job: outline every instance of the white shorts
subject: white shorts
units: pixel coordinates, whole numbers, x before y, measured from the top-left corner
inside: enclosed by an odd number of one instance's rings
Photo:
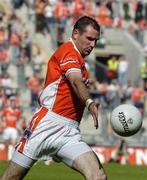
[[[18,140],[18,130],[15,128],[12,127],[8,127],[4,129],[3,134],[3,139],[6,140],[11,140],[15,142]]]
[[[33,160],[47,160],[51,158],[52,156],[54,160],[61,161],[70,166],[72,166],[72,164],[75,158],[80,155],[87,152],[92,151],[92,150],[86,143],[82,141],[82,139],[79,128],[79,123],[56,114],[53,112],[46,111],[44,108],[41,108],[40,111],[35,114],[31,122],[30,123],[29,128],[26,129],[22,138],[16,149],[17,153],[14,153],[14,155],[12,159],[13,161],[19,164],[19,160],[17,160],[17,156],[18,152],[22,153],[27,159],[27,157]],[[24,165],[20,164],[22,166],[27,167],[32,166],[28,164],[26,165],[24,161]]]

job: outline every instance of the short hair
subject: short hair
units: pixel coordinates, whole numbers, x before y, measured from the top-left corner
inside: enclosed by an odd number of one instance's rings
[[[73,28],[73,32],[75,29],[78,29],[80,33],[83,33],[84,32],[86,27],[89,25],[91,25],[96,31],[100,32],[100,26],[97,21],[93,18],[88,16],[83,16],[77,20]]]

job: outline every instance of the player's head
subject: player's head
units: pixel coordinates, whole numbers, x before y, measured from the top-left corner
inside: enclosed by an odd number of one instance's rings
[[[97,31],[100,32],[100,26],[97,21],[93,18],[88,16],[82,16],[82,17],[78,19],[74,25],[73,31],[74,30],[76,29],[79,30],[80,33],[84,33],[85,32],[85,28],[90,25],[91,26]]]
[[[91,50],[92,51],[96,44],[96,42],[99,38],[100,34],[100,27],[96,20],[92,18],[87,16],[83,16],[78,20],[77,21],[74,26],[72,34],[72,38],[76,46],[80,52],[83,57],[84,57],[90,54]]]

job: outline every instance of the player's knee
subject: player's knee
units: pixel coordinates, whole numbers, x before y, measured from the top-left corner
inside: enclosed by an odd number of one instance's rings
[[[87,175],[86,178],[88,180],[107,180],[107,177],[105,173],[103,172],[97,173],[93,172],[93,173]]]
[[[107,177],[105,173],[103,173],[100,178],[101,179],[96,179],[99,180],[107,180]]]

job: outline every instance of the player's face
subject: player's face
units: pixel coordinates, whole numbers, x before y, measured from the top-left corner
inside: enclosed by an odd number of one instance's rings
[[[93,27],[89,25],[89,26],[86,27],[84,32],[82,33],[81,33],[77,30],[76,29],[74,33],[73,34],[73,39],[75,44],[77,48],[80,52],[83,57],[84,57],[90,54],[91,52],[95,46],[96,45],[96,41],[99,39],[99,35],[100,35],[98,31],[96,31]]]

